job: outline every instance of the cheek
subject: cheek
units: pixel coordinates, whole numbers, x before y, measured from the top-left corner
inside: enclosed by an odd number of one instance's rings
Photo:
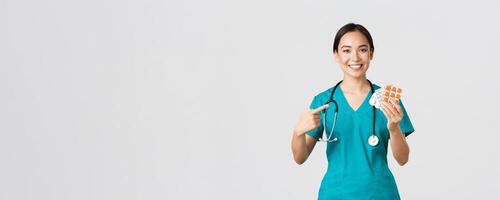
[[[364,60],[369,60],[370,58],[370,53],[365,53],[361,54],[361,56],[363,59]]]
[[[341,64],[345,64],[349,61],[349,57],[346,55],[341,55],[340,57],[339,55],[339,60],[338,60]]]

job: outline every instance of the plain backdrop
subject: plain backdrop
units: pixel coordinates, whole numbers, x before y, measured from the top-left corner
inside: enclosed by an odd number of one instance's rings
[[[291,149],[292,130],[300,115],[309,105],[314,95],[333,86],[343,76],[331,53],[334,33],[343,25],[350,22],[361,23],[372,33],[375,45],[375,55],[368,72],[368,78],[378,84],[397,84],[404,89],[404,103],[416,130],[407,140],[411,148],[410,160],[404,167],[399,167],[389,151],[388,161],[403,199],[499,199],[500,178],[500,132],[498,128],[500,108],[499,52],[500,44],[500,1],[430,1],[319,1],[147,0],[143,1],[93,0],[0,0],[0,200],[171,199],[315,199],[327,165],[324,144],[318,144],[305,164],[297,165],[293,160]]]

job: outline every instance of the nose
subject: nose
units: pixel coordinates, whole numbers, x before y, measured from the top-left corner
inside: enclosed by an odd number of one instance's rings
[[[359,61],[360,57],[361,56],[359,56],[357,51],[356,50],[353,54],[352,52],[351,60],[357,62],[355,61]]]

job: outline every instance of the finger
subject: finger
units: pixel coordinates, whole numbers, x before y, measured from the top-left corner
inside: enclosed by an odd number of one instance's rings
[[[312,110],[314,115],[315,114],[316,114],[322,111],[323,110],[327,109],[329,106],[329,104],[324,104],[326,105],[323,105],[317,108]]]
[[[387,107],[390,107],[391,112],[393,113],[394,119],[394,120],[398,120],[402,119],[402,116],[403,114],[400,109],[400,106],[394,102],[390,102],[391,105]]]
[[[398,112],[400,117],[403,117],[404,116],[404,112],[402,110],[401,106],[397,104],[395,104],[395,107],[397,111]]]
[[[380,109],[388,120],[390,119],[390,117],[386,110],[382,105],[380,108]]]
[[[383,102],[384,106],[387,110],[388,114],[392,116],[390,117],[395,117],[396,115],[394,107],[388,103],[387,102]]]
[[[396,117],[399,116],[399,113],[396,107],[397,105],[395,102],[391,101],[389,101],[388,106],[388,107],[393,114],[395,118]]]
[[[385,111],[386,117],[391,120],[395,117],[394,116],[392,112],[390,111],[388,107],[389,107],[386,102],[383,102],[381,106],[382,110]]]

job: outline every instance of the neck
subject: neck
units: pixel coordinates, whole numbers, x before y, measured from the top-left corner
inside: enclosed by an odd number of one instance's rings
[[[347,91],[355,93],[362,93],[366,91],[368,88],[368,91],[371,87],[365,76],[357,78],[348,76],[344,76],[343,81],[340,86],[341,86],[344,91]]]

